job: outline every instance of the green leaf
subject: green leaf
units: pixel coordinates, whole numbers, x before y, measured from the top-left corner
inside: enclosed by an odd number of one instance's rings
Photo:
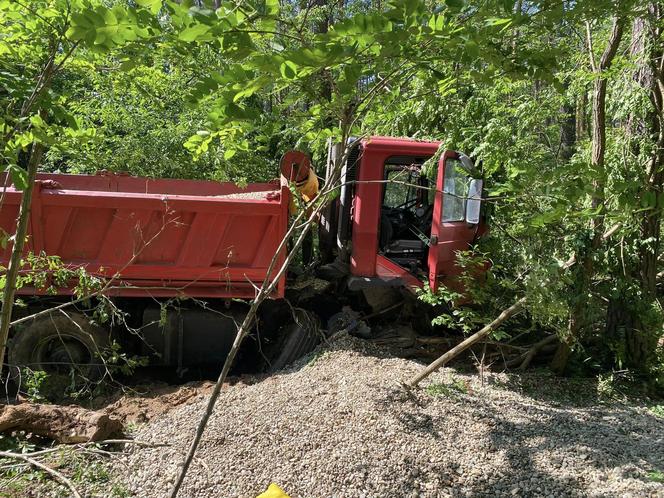
[[[479,54],[479,47],[477,43],[472,40],[469,40],[464,46],[464,50],[468,57],[472,59],[478,58]]]
[[[487,27],[488,26],[503,26],[507,27],[512,23],[512,19],[510,18],[489,18],[486,22]]]
[[[103,18],[106,25],[107,26],[116,25],[118,24],[118,20],[116,16],[113,12],[112,10],[106,9],[103,12]]]
[[[233,98],[233,102],[237,102],[244,98],[249,97],[254,94],[258,91],[262,89],[265,83],[263,79],[259,78],[250,82],[243,87]]]
[[[464,6],[465,3],[464,0],[445,0],[445,3],[448,7],[449,8],[453,10],[461,10]]]
[[[4,229],[0,228],[0,247],[4,250],[7,248],[9,240],[11,236]],[[0,271],[6,271],[6,267],[0,266]],[[0,281],[4,280],[4,274],[3,276],[0,280]]]
[[[293,79],[297,77],[297,66],[294,62],[290,61],[284,61],[280,67],[280,71],[282,76],[287,79]]]
[[[136,2],[139,6],[148,8],[152,13],[156,15],[158,13],[162,6],[162,0],[136,0]]]
[[[31,123],[33,127],[41,129],[46,128],[47,126],[43,119],[38,115],[32,115],[34,116],[30,116],[30,123]]]
[[[649,191],[645,191],[641,199],[641,205],[643,208],[650,209],[654,208],[656,204],[656,200],[657,200],[655,192]]]
[[[225,160],[229,160],[236,155],[237,151],[238,150],[232,149],[226,149],[224,153],[224,158]]]
[[[8,168],[10,174],[15,187],[20,190],[24,190],[27,186],[28,181],[27,172],[25,169],[21,168],[17,165],[10,165]]]
[[[279,4],[279,0],[265,0],[265,14],[269,16],[277,16],[279,12],[280,5]]]
[[[138,65],[136,61],[131,59],[126,59],[121,61],[119,68],[123,71],[128,71],[134,68]]]
[[[200,24],[195,24],[186,28],[180,32],[179,37],[180,41],[191,42],[197,40],[210,31],[211,27],[207,25],[198,23]]]
[[[429,21],[428,26],[434,31],[442,31],[444,26],[445,21],[445,17],[442,15],[432,15]]]
[[[95,23],[91,21],[89,17],[86,16],[80,12],[73,12],[71,16],[72,22],[72,27],[78,26],[89,29],[95,27]]]

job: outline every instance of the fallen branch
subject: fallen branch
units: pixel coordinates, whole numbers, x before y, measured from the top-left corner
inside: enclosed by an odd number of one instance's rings
[[[11,430],[24,430],[66,444],[84,443],[103,440],[109,436],[121,432],[122,426],[120,421],[103,413],[88,410],[75,406],[63,406],[26,403],[17,405],[7,405],[0,407],[0,432]]]
[[[501,313],[498,317],[482,329],[466,339],[433,362],[420,372],[407,381],[404,385],[408,388],[416,387],[422,380],[441,367],[471,346],[485,337],[506,320],[522,309],[526,301],[525,296]]]
[[[108,439],[106,440],[98,441],[94,442],[84,443],[81,445],[87,445],[94,444],[98,445],[107,444],[132,444],[143,447],[167,447],[172,445],[169,443],[153,443],[145,441],[129,439]]]
[[[23,454],[19,454],[17,453],[0,451],[0,457],[21,460],[35,467],[40,469],[49,474],[66,486],[67,486],[75,498],[81,498],[81,496],[70,480],[59,472],[46,465]]]
[[[531,348],[515,358],[507,362],[506,366],[510,368],[519,365],[519,370],[525,370],[534,358],[544,347],[558,339],[557,335],[553,334],[548,336],[534,344]]]
[[[106,439],[108,440],[92,441],[84,443],[77,443],[73,445],[59,445],[55,447],[23,454],[29,457],[35,457],[70,449],[83,449],[89,446],[94,445],[125,444],[134,444],[138,446],[154,448],[157,447],[165,447],[172,446],[168,443],[152,443],[138,440],[126,439]]]

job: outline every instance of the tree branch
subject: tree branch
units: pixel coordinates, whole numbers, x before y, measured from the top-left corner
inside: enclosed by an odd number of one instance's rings
[[[21,460],[49,474],[66,486],[67,486],[75,498],[81,498],[80,494],[69,479],[59,472],[44,464],[36,460],[25,455],[11,452],[0,451],[0,457]]]

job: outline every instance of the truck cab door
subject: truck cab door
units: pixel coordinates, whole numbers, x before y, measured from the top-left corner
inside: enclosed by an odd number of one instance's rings
[[[458,291],[464,291],[456,279],[462,271],[456,264],[456,252],[468,249],[480,232],[480,207],[482,187],[482,180],[472,178],[468,168],[472,165],[467,157],[453,151],[446,151],[439,160],[436,178],[436,188],[433,207],[432,226],[428,256],[429,284],[432,291],[436,293],[441,283]]]

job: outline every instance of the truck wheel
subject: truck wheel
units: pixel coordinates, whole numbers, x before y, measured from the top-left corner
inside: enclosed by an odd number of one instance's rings
[[[73,367],[77,375],[84,381],[95,382],[103,376],[105,369],[99,354],[109,345],[108,332],[102,328],[92,324],[85,315],[77,313],[68,313],[68,316],[52,314],[35,319],[26,327],[15,334],[9,347],[9,364],[18,367],[28,367],[33,370],[40,370],[53,374],[70,375]]]
[[[282,369],[291,363],[313,350],[320,341],[322,336],[320,330],[318,319],[313,315],[303,310],[294,310],[294,321],[280,328],[277,334],[279,338],[272,361],[269,366],[269,371],[274,372]]]

